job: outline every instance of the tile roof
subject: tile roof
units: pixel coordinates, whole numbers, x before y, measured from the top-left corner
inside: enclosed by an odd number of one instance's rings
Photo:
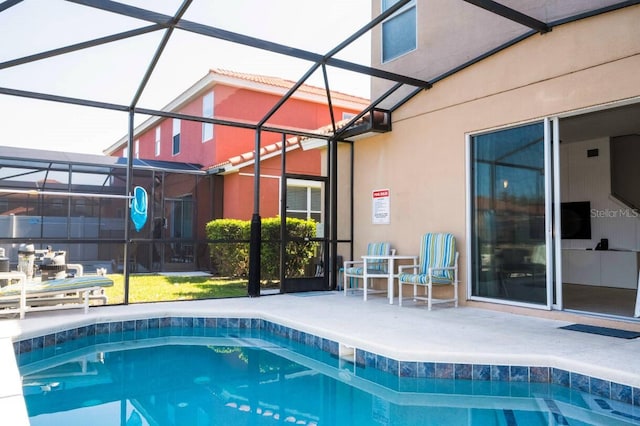
[[[225,161],[212,166],[208,169],[212,169],[224,167],[234,167],[244,163],[251,162],[254,160],[255,155],[255,151],[249,151],[230,158]],[[282,141],[281,141],[261,147],[260,154],[262,158],[271,154],[275,154],[280,152],[282,148]],[[295,136],[286,140],[286,149],[297,149],[300,145],[300,137]]]
[[[276,87],[286,89],[293,87],[297,82],[285,79],[279,77],[262,75],[245,73],[221,69],[211,69],[210,73],[224,77],[233,78]],[[350,102],[360,103],[366,107],[369,103],[369,99],[364,98],[335,91],[331,91],[332,98]],[[304,84],[295,92],[305,93],[317,96],[326,96],[326,88]]]
[[[236,168],[243,164],[253,162],[255,157],[255,151],[253,150],[232,157],[222,162],[218,163],[206,168],[205,170],[210,170],[228,167]],[[276,155],[280,153],[282,149],[282,141],[280,141],[275,143],[263,146],[260,151],[261,160],[272,155]],[[287,139],[285,149],[288,150],[301,148],[301,142],[309,138],[305,136],[294,136]],[[333,126],[330,124],[315,130],[315,133],[323,135],[329,135],[333,133]],[[342,129],[351,119],[347,119],[336,122],[336,130]],[[365,118],[360,118],[355,124],[362,122]]]

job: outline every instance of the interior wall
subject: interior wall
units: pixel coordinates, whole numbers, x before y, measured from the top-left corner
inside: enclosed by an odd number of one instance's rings
[[[611,173],[611,189],[612,193],[615,197],[631,207],[637,212],[640,205],[640,187],[638,183],[640,180],[640,170],[638,167],[638,161],[640,158],[640,133],[634,133],[612,137],[610,144],[610,153],[612,166]],[[630,120],[640,126],[640,124],[637,119],[640,115],[639,113]]]
[[[565,202],[570,201],[591,201],[591,220],[592,236],[591,240],[574,239],[570,240],[562,239],[562,248],[581,249],[594,248],[601,238],[608,238],[610,249],[639,251],[640,247],[640,218],[637,213],[611,196],[611,166],[609,138],[598,138],[590,140],[561,144],[560,149],[560,170],[561,200]],[[588,157],[587,150],[598,149],[598,156]],[[559,127],[562,136],[562,120]]]

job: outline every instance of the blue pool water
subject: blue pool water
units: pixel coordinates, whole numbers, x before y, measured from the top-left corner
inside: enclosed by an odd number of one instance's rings
[[[38,350],[30,350],[18,355],[26,403],[32,425],[120,425],[124,426],[155,425],[332,425],[618,425],[640,424],[640,409],[627,404],[550,383],[462,380],[404,377],[354,362],[353,356],[344,356],[262,330],[217,328],[199,330],[167,327],[163,329],[132,333],[120,332],[117,337],[99,334],[71,339],[61,339],[53,345],[38,344]]]

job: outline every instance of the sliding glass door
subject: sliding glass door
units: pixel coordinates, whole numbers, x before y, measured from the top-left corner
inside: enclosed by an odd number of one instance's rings
[[[470,184],[470,218],[471,254],[470,258],[471,298],[500,300],[516,304],[532,305],[545,308],[551,308],[552,270],[549,266],[552,252],[551,230],[550,135],[548,122],[537,122],[527,125],[471,136],[469,140]]]

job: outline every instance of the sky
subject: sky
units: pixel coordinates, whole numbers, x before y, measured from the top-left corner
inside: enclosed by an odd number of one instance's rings
[[[0,13],[0,87],[45,93],[124,105],[130,105],[164,33],[157,31],[128,39],[11,67],[1,66],[5,62],[68,45],[146,26],[150,23],[60,0],[24,0]],[[324,55],[370,21],[371,0],[193,0],[184,19]],[[98,154],[127,134],[128,118],[126,113],[4,95],[0,95],[1,146],[10,146],[94,154]],[[175,30],[137,104],[137,106],[159,110],[214,68],[275,76],[298,81],[313,63]],[[330,89],[365,97],[369,96],[369,76],[328,68]],[[367,35],[345,49],[337,58],[364,65],[370,62],[370,39]],[[120,0],[126,4],[172,16],[181,4],[182,0]],[[322,73],[316,72],[308,83],[323,87]],[[136,125],[149,117],[136,115]]]

